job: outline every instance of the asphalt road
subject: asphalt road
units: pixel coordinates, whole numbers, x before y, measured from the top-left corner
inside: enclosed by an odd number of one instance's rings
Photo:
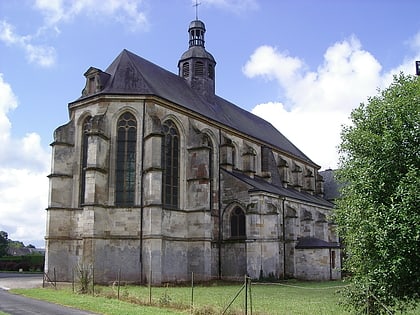
[[[37,314],[48,315],[94,315],[92,313],[58,305],[21,296],[10,293],[7,289],[14,288],[19,288],[42,287],[42,275],[15,274],[7,273],[0,273],[0,311],[13,315],[33,315]]]

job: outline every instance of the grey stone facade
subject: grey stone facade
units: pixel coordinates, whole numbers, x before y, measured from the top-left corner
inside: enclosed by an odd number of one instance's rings
[[[268,123],[215,95],[215,60],[204,48],[204,23],[194,20],[190,26],[190,46],[179,62],[179,75],[173,74],[125,50],[115,60],[105,71],[92,67],[85,73],[86,85],[80,98],[69,104],[70,121],[55,130],[52,146],[52,164],[47,221],[46,272],[56,271],[58,280],[70,281],[75,266],[82,264],[94,266],[96,282],[114,282],[120,269],[124,281],[147,282],[151,273],[153,283],[188,281],[193,271],[198,280],[242,278],[245,273],[254,278],[276,278],[291,277],[324,280],[340,278],[340,252],[334,226],[328,219],[334,205],[323,198],[323,181],[315,164]],[[168,142],[163,128],[169,121],[176,132],[176,154],[170,158],[176,179],[169,175],[165,158]],[[133,127],[129,142],[120,142],[120,136]],[[127,127],[119,128],[123,117],[127,117]],[[129,160],[130,164],[120,164],[120,155]],[[130,202],[118,201],[126,195]],[[129,151],[123,144],[134,145]]]

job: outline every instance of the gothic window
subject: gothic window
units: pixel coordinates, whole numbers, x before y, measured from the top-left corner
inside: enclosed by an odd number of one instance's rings
[[[208,164],[208,174],[210,179],[212,178],[213,174],[213,145],[211,140],[209,136],[208,135],[204,135],[203,140],[203,145],[207,147],[209,149]]]
[[[80,205],[84,204],[85,196],[86,182],[86,170],[87,164],[88,142],[88,137],[87,133],[89,126],[89,122],[91,118],[90,116],[87,116],[83,122],[82,128],[81,149],[81,165],[80,184],[80,188],[79,203]]]
[[[179,200],[179,149],[180,145],[179,140],[179,133],[177,128],[171,120],[164,122],[162,126],[163,130],[162,152],[163,182],[162,192],[163,206],[166,208],[174,209],[178,208]]]
[[[261,150],[261,171],[266,172],[270,171],[269,170],[270,155],[269,148],[265,147],[262,147]]]
[[[245,215],[242,209],[238,207],[234,208],[231,214],[230,220],[231,230],[231,238],[245,238],[246,236],[246,228]]]
[[[236,151],[235,146],[232,150],[232,168],[235,169],[236,167]]]
[[[203,76],[204,72],[204,63],[201,61],[196,61],[195,63],[194,72],[196,76]]]
[[[189,76],[189,71],[190,71],[189,67],[189,63],[187,62],[185,62],[182,67],[182,76],[185,78]]]
[[[120,116],[117,125],[117,144],[116,167],[115,203],[116,205],[123,206],[130,206],[134,205],[135,195],[136,161],[136,153],[137,131],[137,122],[135,118],[132,114],[127,112]]]

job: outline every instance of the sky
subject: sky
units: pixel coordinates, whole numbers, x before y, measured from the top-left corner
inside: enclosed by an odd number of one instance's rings
[[[0,0],[0,230],[8,232],[9,238],[40,247],[45,247],[46,211],[48,204],[48,175],[51,169],[51,144],[54,130],[69,121],[67,105],[80,97],[85,83],[84,72],[91,66],[105,70],[124,48],[172,72],[177,73],[177,64],[182,53],[188,49],[188,25],[197,15],[206,25],[206,49],[216,58],[216,94],[269,121],[282,133],[324,170],[338,167],[339,156],[337,151],[342,126],[350,123],[349,117],[352,110],[389,85],[394,74],[415,74],[414,60],[420,60],[420,0],[200,0],[197,12],[193,0]]]

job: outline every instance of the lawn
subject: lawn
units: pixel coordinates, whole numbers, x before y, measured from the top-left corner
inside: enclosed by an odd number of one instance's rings
[[[185,286],[179,286],[153,287],[149,290],[148,286],[121,286],[119,292],[120,300],[116,299],[118,292],[117,287],[95,286],[95,296],[73,293],[71,286],[66,286],[57,290],[51,289],[31,289],[13,290],[14,292],[28,296],[91,311],[102,314],[113,315],[124,315],[139,314],[140,309],[142,314],[191,314],[191,303],[193,295],[194,307],[194,314],[200,315],[215,314],[221,314],[226,307],[240,290],[242,285],[238,284],[215,283],[211,285],[195,285],[192,295],[191,287]],[[339,304],[339,296],[336,292],[345,284],[339,281],[333,282],[306,282],[291,281],[277,284],[261,284],[255,283],[251,285],[251,300],[248,295],[248,314],[251,314],[251,301],[252,299],[252,314],[256,315],[273,314],[326,315],[349,314]],[[226,313],[232,315],[244,314],[244,289]],[[409,314],[420,314],[416,311]],[[150,297],[152,303],[149,305]]]
[[[84,295],[73,293],[71,287],[66,286],[58,290],[50,289],[28,289],[14,290],[14,292],[28,296],[96,312],[103,314],[138,314],[140,306],[143,314],[182,314],[190,313],[192,296],[191,286],[180,286],[152,287],[150,292],[148,286],[120,286],[120,300],[116,300],[118,291],[116,287],[95,286],[95,298],[91,295]],[[335,293],[343,283],[339,282],[298,282],[295,281],[281,284],[252,284],[250,297],[248,292],[248,313],[250,313],[252,303],[253,314],[297,314],[301,315],[328,314],[347,314],[338,304],[339,297]],[[198,285],[193,288],[194,314],[208,314],[221,313],[241,289],[242,284],[225,284],[215,283],[211,285]],[[244,290],[242,290],[226,314],[243,314],[244,306]],[[154,307],[148,306],[150,297]]]

